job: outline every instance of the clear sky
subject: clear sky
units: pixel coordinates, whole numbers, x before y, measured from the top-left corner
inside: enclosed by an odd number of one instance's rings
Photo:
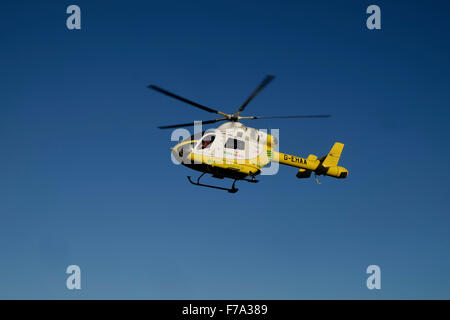
[[[0,298],[29,298],[220,299],[224,298],[297,299],[450,298],[449,168],[450,148],[449,114],[450,102],[450,3],[444,1],[75,1],[2,1],[0,25]],[[322,177],[322,184],[296,178],[296,168],[282,167],[276,176],[262,176],[259,184],[238,183],[239,192],[234,194],[191,186],[185,176],[195,173],[184,167],[174,165],[170,159],[170,132],[156,129],[160,125],[215,118],[208,114],[145,88],[151,82],[207,105],[233,113],[267,73],[277,77],[246,109],[243,115],[333,114],[330,119],[280,119],[246,122],[257,128],[280,128],[280,151],[305,157],[311,153],[322,156],[338,141],[346,144],[340,162],[350,173],[346,180]],[[66,7],[72,3],[81,6],[82,30],[76,31],[66,29]],[[66,290],[66,266],[73,264],[81,266],[82,290]],[[382,267],[381,291],[366,289],[366,267],[372,264]],[[380,5],[382,30],[371,31],[366,28],[366,7],[371,4]]]

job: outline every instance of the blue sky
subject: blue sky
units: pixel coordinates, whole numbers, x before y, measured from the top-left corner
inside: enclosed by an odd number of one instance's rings
[[[225,1],[125,1],[60,1],[7,1],[0,12],[0,151],[0,298],[125,299],[375,299],[450,298],[449,171],[446,164],[449,158],[450,46],[449,4],[445,1]],[[258,128],[280,128],[280,151],[301,156],[326,154],[335,141],[346,143],[340,163],[351,172],[346,180],[322,178],[322,184],[295,178],[296,169],[282,166],[276,176],[263,176],[258,184],[239,183],[237,194],[193,187],[185,178],[194,172],[170,162],[170,131],[158,130],[156,126],[211,118],[210,115],[145,88],[151,82],[207,105],[232,114],[267,73],[277,77],[246,109],[242,115],[275,115],[331,113],[332,119],[283,120],[279,119],[247,122]],[[67,291],[65,268],[72,263],[81,266],[82,291]],[[72,3],[81,6],[82,30],[70,32],[66,27],[66,7]],[[373,263],[382,267],[382,290],[367,290],[365,269]],[[371,31],[366,28],[366,7],[378,3],[382,16],[382,30]]]

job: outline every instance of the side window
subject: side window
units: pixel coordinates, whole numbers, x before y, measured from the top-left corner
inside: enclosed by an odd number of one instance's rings
[[[211,146],[215,139],[215,135],[208,135],[204,137],[201,142],[197,147],[198,150],[206,149],[210,147],[212,147]]]
[[[245,142],[241,140],[230,138],[226,141],[225,146],[225,148],[231,149],[244,150],[245,148]]]

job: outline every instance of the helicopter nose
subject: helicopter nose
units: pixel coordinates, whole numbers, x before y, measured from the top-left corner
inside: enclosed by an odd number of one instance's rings
[[[189,144],[185,144],[181,145],[176,145],[176,146],[172,148],[172,153],[174,160],[175,158],[178,163],[185,163],[186,160],[191,151],[191,145]]]
[[[171,154],[172,152],[172,157],[175,159],[177,163],[181,163],[182,161],[182,156],[179,155],[178,148],[181,148],[177,146],[174,147],[170,149],[172,149]]]

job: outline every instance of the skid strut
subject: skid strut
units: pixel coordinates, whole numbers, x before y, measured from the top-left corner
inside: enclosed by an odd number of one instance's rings
[[[203,184],[200,183],[200,179],[207,173],[203,173],[198,177],[196,182],[192,181],[190,176],[187,176],[189,182],[194,185],[199,186],[206,187],[223,190],[227,191],[230,193],[235,193],[239,190],[236,188],[235,189],[235,184],[237,180],[237,179],[234,180],[231,188],[227,188],[218,186]]]

